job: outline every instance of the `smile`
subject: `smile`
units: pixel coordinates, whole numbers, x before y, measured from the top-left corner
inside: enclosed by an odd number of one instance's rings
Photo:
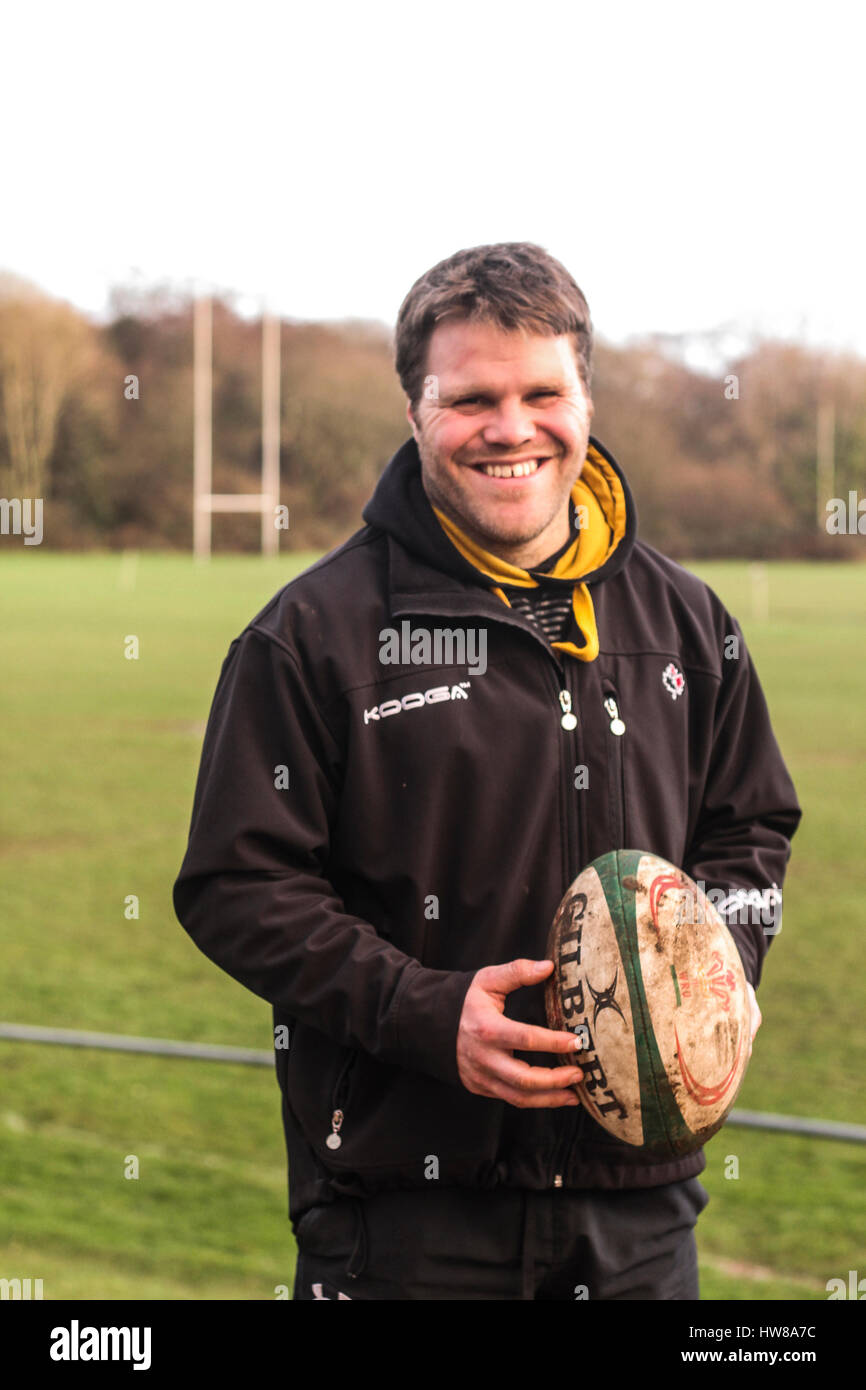
[[[488,477],[495,478],[523,478],[533,475],[548,461],[546,457],[508,463],[484,463],[473,465],[474,469]]]

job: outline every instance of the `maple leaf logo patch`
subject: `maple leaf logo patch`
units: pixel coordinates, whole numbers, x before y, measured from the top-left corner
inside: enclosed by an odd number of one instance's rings
[[[675,664],[671,662],[665,668],[662,674],[662,681],[665,689],[670,693],[674,701],[685,691],[685,680],[682,673]]]

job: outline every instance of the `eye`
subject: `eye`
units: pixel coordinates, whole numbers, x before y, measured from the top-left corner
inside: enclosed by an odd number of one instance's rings
[[[453,402],[453,408],[473,408],[478,406],[485,407],[488,403],[488,398],[482,395],[475,395],[459,398]],[[558,390],[551,388],[547,388],[531,393],[528,399],[556,399],[561,394]]]

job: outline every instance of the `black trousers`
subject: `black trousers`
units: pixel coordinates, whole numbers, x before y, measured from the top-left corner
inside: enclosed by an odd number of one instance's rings
[[[298,1257],[293,1298],[300,1300],[684,1300],[699,1299],[695,1222],[710,1198],[696,1177],[660,1187],[612,1191],[559,1189],[543,1192],[503,1189],[490,1192],[432,1186],[425,1190],[379,1194],[365,1199],[342,1199],[306,1212],[297,1225]]]

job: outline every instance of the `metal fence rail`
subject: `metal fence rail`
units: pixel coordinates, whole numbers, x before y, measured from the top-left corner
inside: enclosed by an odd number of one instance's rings
[[[861,1144],[866,1143],[866,1126],[847,1123],[811,1119],[761,1112],[744,1111],[735,1109],[727,1116],[726,1125],[738,1125],[742,1127],[754,1128]]]
[[[109,1034],[14,1024],[0,1023],[0,1039],[126,1052],[144,1053],[163,1056],[274,1067],[273,1052],[216,1045],[190,1043],[172,1040]]]
[[[0,1039],[144,1054],[228,1063],[274,1067],[273,1052],[170,1040],[89,1032],[16,1024],[0,1023]],[[866,1144],[866,1126],[822,1120],[734,1109],[727,1118],[726,1125],[780,1132],[851,1143]]]

